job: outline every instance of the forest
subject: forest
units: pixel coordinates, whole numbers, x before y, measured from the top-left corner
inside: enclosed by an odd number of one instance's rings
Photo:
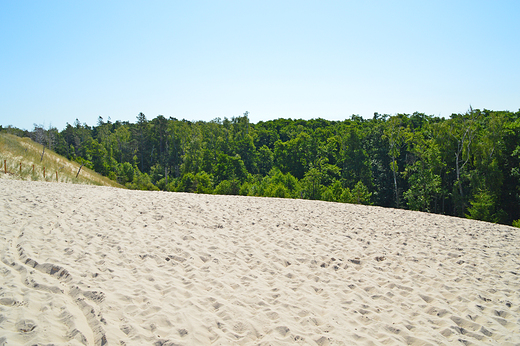
[[[188,121],[160,115],[149,121],[142,112],[137,115],[135,123],[98,119],[97,125],[90,126],[77,120],[62,130],[35,125],[31,132],[10,127],[0,129],[21,136],[28,136],[49,149],[90,168],[131,189],[309,199],[374,205],[436,213],[520,226],[520,112],[480,110],[470,108],[465,114],[453,114],[447,119],[421,113],[389,115],[375,113],[371,120],[355,115],[342,121],[280,119],[250,123],[248,112],[240,116],[209,121]]]

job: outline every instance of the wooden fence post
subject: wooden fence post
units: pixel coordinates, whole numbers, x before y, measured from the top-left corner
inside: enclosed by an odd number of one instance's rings
[[[46,178],[45,171],[45,167],[43,167],[43,174],[44,178]]]
[[[58,173],[56,170],[56,180],[58,183]]]
[[[20,169],[19,170],[21,175],[22,171],[22,164],[20,161]]]
[[[81,164],[81,165],[76,175],[76,178],[78,178],[79,172],[80,174],[81,168],[82,168],[84,164]]]
[[[32,168],[32,173],[34,174],[35,165],[33,163]]]
[[[6,175],[7,173],[7,169],[6,160],[4,160],[4,171]]]

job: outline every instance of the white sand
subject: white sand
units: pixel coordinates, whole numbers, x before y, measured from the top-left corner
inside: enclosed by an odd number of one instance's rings
[[[463,219],[400,210],[313,201],[132,191],[110,188],[49,183],[0,180],[0,345],[286,345],[424,345],[469,344],[520,345],[520,229]]]

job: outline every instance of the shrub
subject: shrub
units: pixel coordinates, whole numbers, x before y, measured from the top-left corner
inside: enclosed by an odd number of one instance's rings
[[[497,216],[495,212],[495,198],[487,191],[483,190],[479,190],[474,196],[470,202],[471,206],[468,209],[469,214],[465,214],[467,218],[472,219],[491,222],[497,222]]]
[[[249,196],[251,187],[251,184],[248,182],[246,182],[242,184],[239,191],[239,195],[245,196]]]
[[[289,197],[289,192],[287,188],[281,183],[278,183],[278,184],[274,186],[270,186],[269,193],[269,197],[273,197],[284,198]]]
[[[370,199],[372,195],[373,194],[369,192],[367,187],[360,181],[358,181],[358,182],[352,190],[351,194],[352,192],[353,203],[360,204],[370,205],[371,204]]]
[[[139,190],[159,191],[159,188],[152,183],[150,178],[148,174],[146,173],[140,173],[137,169],[137,174],[134,175],[134,180],[130,183],[126,183],[125,186],[130,189]]]
[[[214,194],[227,195],[238,195],[239,193],[239,186],[237,181],[234,181],[224,180],[219,184],[218,184],[214,191]]]
[[[199,172],[195,175],[195,177],[196,193],[211,194],[213,191],[213,186],[211,177],[207,172],[203,171]]]
[[[349,188],[345,188],[341,194],[339,201],[339,202],[346,203],[355,203],[354,199],[351,192]]]
[[[179,192],[195,192],[197,187],[196,185],[195,176],[193,173],[187,173],[182,176],[182,177],[176,191]]]

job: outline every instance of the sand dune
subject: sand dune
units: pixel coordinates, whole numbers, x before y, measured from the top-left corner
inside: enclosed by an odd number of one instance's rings
[[[431,345],[470,344],[520,345],[520,240],[519,229],[469,220],[400,210],[313,201],[131,191],[113,188],[47,183],[0,180],[1,195],[0,204],[0,345],[404,345]]]

